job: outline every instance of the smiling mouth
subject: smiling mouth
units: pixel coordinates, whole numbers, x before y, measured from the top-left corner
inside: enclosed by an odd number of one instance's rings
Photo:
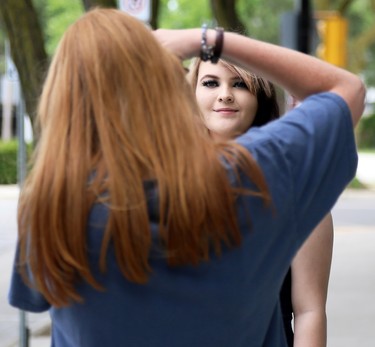
[[[232,115],[238,112],[238,110],[234,109],[217,109],[213,111],[221,115]]]

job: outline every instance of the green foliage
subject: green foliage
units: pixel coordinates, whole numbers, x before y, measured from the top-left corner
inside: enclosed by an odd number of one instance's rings
[[[18,146],[18,141],[14,140],[8,142],[4,142],[0,141],[0,184],[17,184],[17,168]],[[27,147],[27,156],[30,157],[32,150],[32,146],[30,143]]]
[[[160,0],[159,27],[174,29],[197,27],[200,27],[204,23],[211,24],[213,20],[211,9],[209,4],[209,0]]]
[[[369,0],[362,0],[360,1],[353,1],[347,12],[347,17],[349,21],[349,41],[348,45],[349,51],[349,64],[355,72],[362,71],[367,85],[375,86],[375,37],[374,33],[375,27],[375,23],[374,19],[375,9],[373,6],[373,1]]]
[[[247,28],[248,32],[251,37],[275,43],[280,43],[279,33],[280,21],[280,14],[284,12],[293,10],[294,6],[294,0],[285,0],[281,1],[269,0],[255,0],[251,1],[245,0],[237,0],[236,5],[236,9],[241,19]],[[159,27],[172,28],[176,29],[181,28],[198,27],[205,23],[214,26],[215,22],[212,13],[209,0],[161,0],[160,6]]]
[[[360,35],[363,31],[367,29],[374,24],[374,15],[370,5],[370,1],[366,0],[362,1],[353,1],[348,11],[347,15],[349,19],[350,23],[349,30],[350,36],[355,36]]]
[[[247,28],[247,31],[250,36],[257,39],[277,44],[280,42],[280,24],[281,14],[288,11],[293,11],[295,0],[285,0],[281,1],[269,0],[255,0],[251,1],[245,0],[237,0],[237,4],[236,8],[239,14],[241,19]]]
[[[349,182],[348,188],[355,189],[367,189],[368,187],[355,177],[350,183]]]
[[[13,141],[5,143],[0,141],[0,184],[13,184],[17,183],[17,150],[18,146],[17,141]]]
[[[362,149],[375,149],[375,114],[373,114],[373,115],[365,117],[362,118],[358,125],[357,134],[357,143],[359,148]]]
[[[4,57],[5,51],[5,43],[4,45],[5,39],[5,29],[3,25],[2,21],[0,21],[0,75],[4,73],[5,71],[5,55]]]
[[[35,6],[38,10],[41,25],[44,29],[46,44],[46,49],[49,55],[53,54],[54,51],[62,35],[71,23],[72,24],[83,12],[82,1],[78,0],[34,0]]]

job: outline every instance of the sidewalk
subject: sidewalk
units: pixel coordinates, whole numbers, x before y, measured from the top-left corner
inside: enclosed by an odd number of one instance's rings
[[[375,154],[369,153],[361,153],[360,152],[359,157],[357,172],[356,177],[363,183],[371,189],[375,189]]]
[[[17,201],[19,190],[17,185],[0,185],[0,279],[0,347],[13,347],[20,346],[18,342],[20,334],[20,311],[8,305],[7,296],[9,284],[17,234],[16,217]],[[31,335],[28,347],[46,347],[50,346],[49,328],[50,320],[47,312],[42,314],[26,314],[27,324],[30,329]]]
[[[375,322],[375,304],[372,296],[375,291],[375,278],[374,274],[375,264],[375,155],[360,154],[357,177],[361,182],[369,186],[369,190],[349,190],[345,191],[339,201],[345,204],[348,199],[360,199],[373,211],[374,223],[370,225],[348,225],[338,222],[336,227],[334,253],[330,280],[327,306],[328,322],[328,347],[346,347],[358,345],[362,347],[373,347],[375,342],[375,333],[372,326]],[[0,347],[18,347],[20,312],[7,304],[7,294],[16,238],[16,209],[19,190],[17,185],[0,186],[0,329]],[[45,347],[50,346],[49,328],[50,322],[48,313],[26,315],[31,334],[28,347]],[[358,205],[359,210],[364,205]],[[344,207],[342,213],[346,213]]]

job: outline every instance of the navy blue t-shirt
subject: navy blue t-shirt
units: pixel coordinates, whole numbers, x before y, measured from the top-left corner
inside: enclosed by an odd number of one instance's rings
[[[250,151],[264,172],[273,200],[273,209],[266,208],[258,197],[242,196],[237,200],[238,221],[243,235],[243,241],[240,247],[224,251],[220,258],[213,256],[211,260],[198,266],[184,266],[172,268],[167,265],[162,252],[155,246],[150,255],[150,261],[153,271],[147,285],[132,284],[123,277],[116,263],[112,245],[107,256],[107,271],[104,275],[99,273],[97,265],[102,237],[108,214],[107,206],[95,204],[89,214],[88,245],[90,261],[94,274],[107,290],[101,293],[83,282],[76,286],[84,299],[83,303],[73,303],[69,306],[58,309],[50,306],[41,295],[25,286],[14,267],[9,297],[10,304],[26,311],[39,312],[50,309],[52,321],[52,335],[53,347],[101,347],[105,346],[154,347],[287,347],[279,299],[280,289],[294,255],[316,225],[332,208],[342,191],[355,175],[357,156],[350,112],[344,100],[331,92],[308,97],[300,106],[281,118],[259,128],[253,128],[236,140]],[[149,200],[151,231],[157,245],[158,228],[155,186],[146,187]],[[250,188],[253,183],[243,176],[242,184]],[[249,228],[248,216],[251,220],[251,232]]]

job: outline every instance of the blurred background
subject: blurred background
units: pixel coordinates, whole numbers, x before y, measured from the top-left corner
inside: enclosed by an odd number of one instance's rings
[[[333,211],[336,229],[334,254],[328,302],[328,347],[375,346],[375,335],[372,327],[375,323],[375,305],[372,299],[375,288],[375,258],[373,248],[375,238],[375,0],[0,0],[0,210],[0,326],[0,347],[21,346],[41,347],[49,345],[49,319],[47,314],[26,316],[7,305],[6,296],[17,230],[16,225],[16,208],[19,189],[27,172],[27,161],[38,139],[38,135],[34,128],[35,110],[39,92],[50,60],[63,33],[72,22],[93,6],[116,7],[135,16],[151,28],[177,28],[200,27],[204,22],[211,26],[221,26],[230,31],[235,31],[252,37],[288,47],[317,57],[359,75],[367,86],[367,93],[365,114],[355,131],[360,157],[357,177],[353,180]],[[281,108],[287,103],[288,95],[280,91]],[[27,334],[34,338],[28,340]]]
[[[316,56],[359,75],[367,85],[368,91],[365,115],[357,129],[357,140],[360,151],[374,153],[375,143],[375,0],[166,0],[1,0],[0,5],[0,121],[0,184],[15,183],[22,179],[22,173],[25,169],[24,163],[38,137],[33,130],[37,97],[51,57],[63,32],[75,20],[86,10],[94,6],[117,7],[135,16],[152,28],[176,28],[199,27],[204,23],[214,26],[219,25],[228,30],[239,32],[255,38],[278,44]],[[15,153],[19,154],[21,169],[17,177]],[[359,185],[366,182],[360,182],[356,179],[352,184]]]

